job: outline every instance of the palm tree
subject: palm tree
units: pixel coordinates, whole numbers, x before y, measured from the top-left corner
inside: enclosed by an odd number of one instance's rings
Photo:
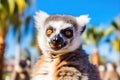
[[[97,66],[100,64],[100,60],[98,48],[99,47],[99,43],[103,37],[109,35],[112,31],[112,29],[111,28],[106,30],[98,29],[100,28],[91,27],[87,29],[86,33],[85,33],[83,38],[87,39],[85,41],[85,43],[89,44],[90,43],[94,44],[95,47],[92,59],[93,64]]]
[[[3,68],[4,55],[5,47],[5,38],[8,31],[11,26],[15,27],[15,29],[19,28],[22,22],[22,16],[26,7],[27,7],[28,2],[29,4],[28,0],[0,0],[0,80],[4,80],[2,78],[3,70],[2,72]]]
[[[117,34],[117,38],[114,41],[112,41],[112,45],[114,49],[119,53],[120,53],[120,35],[119,35],[120,34],[120,21],[114,21],[112,22],[112,26],[114,28],[114,31]],[[120,56],[119,56],[119,61],[120,61]],[[120,54],[119,55],[120,55]]]

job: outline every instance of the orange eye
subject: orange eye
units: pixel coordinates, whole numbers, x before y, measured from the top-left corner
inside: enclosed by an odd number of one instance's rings
[[[53,33],[53,30],[49,29],[48,28],[47,33],[49,35]]]
[[[65,34],[65,35],[70,36],[72,33],[70,31],[66,31]]]

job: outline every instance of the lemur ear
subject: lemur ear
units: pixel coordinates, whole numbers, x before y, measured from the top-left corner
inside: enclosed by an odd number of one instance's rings
[[[41,11],[39,11],[35,13],[37,14],[34,16],[36,28],[39,29],[43,27],[44,25],[44,23],[47,17],[48,19],[49,15],[45,12]]]
[[[80,32],[83,33],[85,29],[87,24],[89,23],[90,19],[88,16],[90,15],[82,15],[78,17],[76,17],[76,18],[79,28]]]

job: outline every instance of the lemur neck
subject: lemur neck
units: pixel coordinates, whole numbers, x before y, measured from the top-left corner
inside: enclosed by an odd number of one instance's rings
[[[76,56],[77,53],[82,54],[84,54],[84,49],[83,51],[82,46],[81,46],[75,50],[71,52],[63,53],[55,54],[57,53],[50,52],[46,55],[43,55],[49,58],[50,59],[55,59],[59,57],[64,56],[70,54],[75,54]]]

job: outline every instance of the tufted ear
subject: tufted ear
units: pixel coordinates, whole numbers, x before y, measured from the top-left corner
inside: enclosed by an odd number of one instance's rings
[[[48,19],[49,15],[45,12],[41,11],[39,11],[35,13],[37,14],[34,16],[36,28],[39,29],[43,27],[44,25],[44,23],[47,17]]]
[[[79,29],[81,33],[84,32],[85,29],[87,24],[89,23],[90,19],[88,16],[89,15],[80,15],[82,16],[76,17],[77,22],[79,26]]]

